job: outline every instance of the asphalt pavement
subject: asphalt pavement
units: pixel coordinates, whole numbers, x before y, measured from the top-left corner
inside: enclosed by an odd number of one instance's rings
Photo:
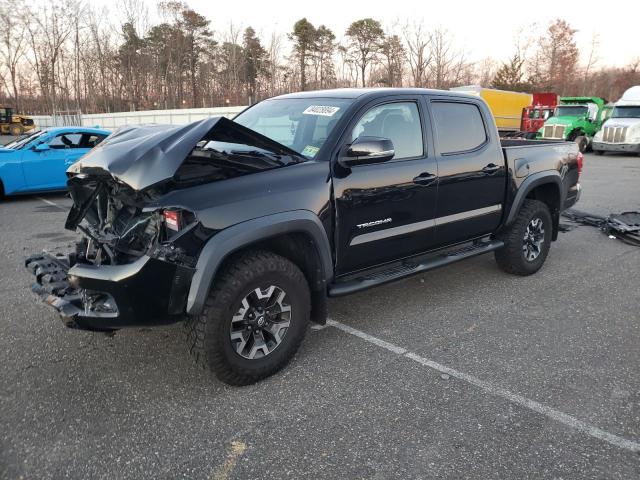
[[[186,351],[182,327],[124,330],[112,336],[67,330],[53,312],[38,302],[29,289],[31,279],[22,265],[22,256],[45,249],[64,251],[76,236],[62,227],[71,200],[60,194],[3,199],[0,207],[0,479],[110,479],[119,478],[188,479],[339,478],[358,479],[421,478],[482,479],[640,479],[640,249],[609,238],[593,227],[579,226],[559,235],[542,270],[529,278],[512,277],[499,270],[490,254],[387,286],[329,301],[330,326],[310,329],[297,356],[282,372],[256,385],[237,389],[222,384],[194,365]],[[586,155],[582,198],[576,208],[598,214],[640,209],[640,157]]]

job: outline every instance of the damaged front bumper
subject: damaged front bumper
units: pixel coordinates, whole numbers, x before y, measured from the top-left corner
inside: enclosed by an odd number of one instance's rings
[[[36,277],[31,289],[40,296],[45,303],[57,310],[66,326],[72,328],[96,331],[108,331],[128,327],[139,327],[172,323],[181,320],[185,309],[186,301],[194,269],[189,267],[150,257],[145,255],[128,264],[96,266],[92,264],[74,263],[71,257],[45,253],[25,258],[25,267]]]

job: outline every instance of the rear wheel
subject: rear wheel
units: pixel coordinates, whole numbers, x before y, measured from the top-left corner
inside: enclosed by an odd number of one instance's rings
[[[285,366],[296,352],[306,332],[310,314],[310,293],[305,277],[297,266],[285,258],[269,252],[253,251],[244,254],[230,264],[214,283],[201,315],[188,320],[187,324],[190,350],[197,362],[208,367],[221,381],[233,385],[248,385],[273,374]]]
[[[21,125],[15,124],[13,125],[11,125],[9,131],[11,136],[19,136],[23,134],[23,128]]]
[[[515,220],[507,230],[497,237],[505,243],[505,247],[495,252],[495,258],[500,268],[509,273],[525,276],[537,272],[545,262],[550,246],[552,230],[552,219],[547,205],[539,200],[527,199],[523,204]]]

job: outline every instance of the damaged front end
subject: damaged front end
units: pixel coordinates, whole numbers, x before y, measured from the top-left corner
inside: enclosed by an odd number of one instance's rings
[[[202,247],[216,231],[201,224],[193,207],[172,204],[167,199],[172,191],[296,164],[305,161],[297,153],[255,132],[224,118],[211,118],[183,126],[155,125],[125,128],[114,133],[69,169],[67,186],[74,202],[64,227],[83,234],[74,251],[66,255],[37,254],[26,258],[25,265],[37,280],[31,288],[60,313],[65,324],[71,328],[105,331],[128,327],[171,323],[183,319],[193,274]]]
[[[189,288],[199,250],[212,233],[200,225],[192,213],[179,209],[159,209],[147,212],[144,205],[154,198],[154,192],[138,193],[106,176],[90,176],[78,175],[69,180],[69,188],[75,203],[68,216],[66,227],[72,230],[78,229],[83,235],[74,252],[64,255],[39,254],[27,258],[24,263],[36,280],[31,289],[59,312],[66,326],[85,330],[106,331],[125,327],[164,324],[179,321],[184,313]]]

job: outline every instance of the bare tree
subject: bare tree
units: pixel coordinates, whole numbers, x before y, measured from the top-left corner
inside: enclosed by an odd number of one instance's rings
[[[557,19],[549,25],[545,33],[539,40],[539,49],[536,56],[535,64],[535,78],[539,88],[564,94],[568,92],[575,77],[579,51],[575,42],[574,36],[577,31],[570,26],[565,20]]]
[[[415,23],[412,25],[407,24],[405,28],[405,40],[407,47],[407,57],[412,76],[412,84],[416,87],[423,87],[427,86],[428,68],[429,70],[432,60],[432,56],[430,47],[431,43],[431,35],[424,30],[422,23]]]
[[[22,22],[17,14],[20,10],[18,0],[3,0],[0,4],[0,58],[2,58],[4,65],[8,72],[8,76],[11,84],[11,90],[15,107],[19,111],[21,107],[20,103],[18,79],[18,67],[26,52],[26,25]]]
[[[64,0],[60,2],[53,0],[48,0],[41,8],[31,11],[27,19],[26,27],[36,73],[40,83],[40,87],[50,108],[54,112],[57,108],[57,94],[58,72],[59,62],[65,42],[72,32],[79,7],[78,1],[72,0]]]
[[[582,86],[582,94],[586,95],[589,87],[588,80],[589,80],[589,76],[595,66],[599,60],[598,53],[600,42],[600,38],[598,32],[593,32],[591,39],[589,54],[587,62],[584,69],[583,79]]]
[[[429,70],[431,87],[441,89],[445,89],[458,82],[467,67],[464,50],[459,50],[454,47],[451,33],[447,30],[439,27],[431,34],[431,51],[432,59]]]
[[[493,58],[489,57],[485,57],[480,61],[476,64],[476,78],[475,82],[483,86],[487,86],[491,83],[495,76],[498,68],[498,64]]]

